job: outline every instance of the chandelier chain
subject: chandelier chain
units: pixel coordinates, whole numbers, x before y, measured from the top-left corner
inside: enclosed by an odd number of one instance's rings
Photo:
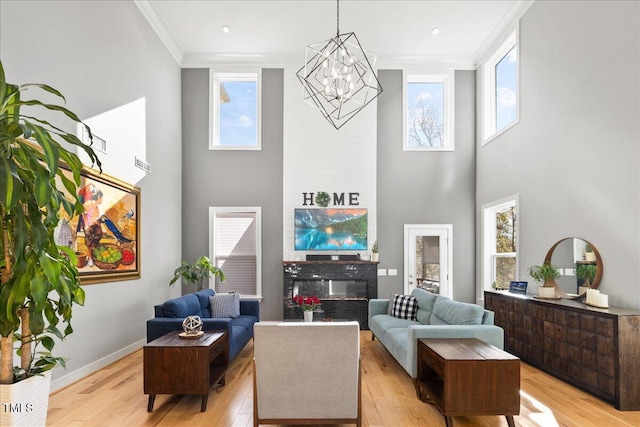
[[[339,0],[337,0],[337,35],[338,37],[340,33],[339,28],[339,12],[340,14],[339,5]]]

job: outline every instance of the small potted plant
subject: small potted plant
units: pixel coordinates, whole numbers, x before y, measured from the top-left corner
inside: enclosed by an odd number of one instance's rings
[[[528,270],[529,275],[537,282],[544,284],[538,288],[538,296],[545,298],[552,298],[556,296],[556,290],[558,286],[554,279],[560,278],[560,274],[558,267],[548,262],[546,262],[541,265],[537,265],[531,266]]]
[[[585,253],[585,260],[591,262],[596,261],[596,256],[594,252],[592,247],[588,244],[586,244],[584,249]]]
[[[597,268],[596,264],[579,264],[575,270],[575,274],[578,281],[581,287],[590,288],[596,274]]]
[[[303,312],[304,320],[306,322],[312,322],[313,318],[313,312],[316,308],[321,302],[319,298],[315,296],[309,296],[305,297],[298,295],[292,298],[293,303],[300,307]]]
[[[376,239],[373,244],[371,248],[372,255],[371,256],[371,261],[376,262],[378,262],[378,256],[379,258],[378,251],[378,243]]]
[[[221,269],[220,269],[213,264],[207,256],[202,256],[192,264],[182,261],[181,267],[176,268],[170,283],[171,286],[180,278],[184,279],[187,285],[196,284],[198,291],[205,288],[205,278],[207,281],[212,273],[214,278],[218,277],[221,281],[225,281],[225,276]]]

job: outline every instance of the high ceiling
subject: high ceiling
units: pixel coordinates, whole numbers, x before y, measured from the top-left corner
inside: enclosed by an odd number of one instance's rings
[[[336,0],[310,0],[284,1],[262,0],[247,1],[189,0],[134,0],[181,66],[204,66],[225,63],[303,63],[306,45],[329,39],[336,34]],[[500,33],[531,4],[531,0],[503,0],[387,1],[341,0],[340,5],[340,32],[355,32],[364,48],[378,54],[379,64],[416,63],[473,67]],[[439,28],[439,35],[431,34],[434,28]],[[223,32],[223,26],[229,26],[229,33]]]

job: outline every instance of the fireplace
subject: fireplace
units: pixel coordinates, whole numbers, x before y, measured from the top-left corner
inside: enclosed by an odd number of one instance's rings
[[[310,296],[316,296],[323,300],[327,300],[362,299],[367,300],[367,280],[328,280],[306,279],[304,280],[294,280],[293,295]]]
[[[283,316],[285,320],[292,319],[302,319],[302,311],[292,304],[291,298],[296,295],[307,296],[316,296],[321,299],[321,304],[314,314],[314,319],[328,319],[355,320],[359,322],[361,329],[368,329],[368,299],[377,298],[377,269],[378,263],[361,261],[300,261],[298,262],[284,262],[284,298],[283,303],[284,307]]]

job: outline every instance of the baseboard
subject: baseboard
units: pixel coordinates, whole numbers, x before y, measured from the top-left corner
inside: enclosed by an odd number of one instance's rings
[[[104,368],[143,347],[146,343],[146,338],[130,345],[107,356],[72,372],[66,374],[61,377],[51,381],[51,393],[55,392],[74,383],[99,370]]]

